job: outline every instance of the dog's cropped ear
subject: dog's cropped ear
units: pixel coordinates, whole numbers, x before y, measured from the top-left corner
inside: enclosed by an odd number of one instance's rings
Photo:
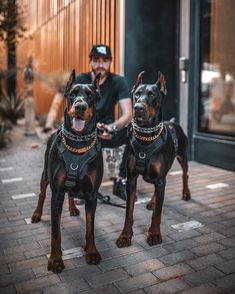
[[[160,92],[164,95],[166,96],[167,94],[166,81],[164,76],[159,70],[158,73],[158,79],[156,83],[158,87]]]
[[[131,92],[132,95],[134,92],[141,83],[142,85],[142,79],[145,72],[146,71],[143,71],[139,73],[136,80],[133,88]]]
[[[98,92],[100,87],[99,84],[101,76],[101,73],[98,73],[95,77],[94,81],[93,82],[94,87],[95,85],[96,90],[98,90]]]
[[[67,83],[65,87],[65,91],[64,96],[66,97],[70,89],[75,82],[75,69],[73,69],[70,75]]]

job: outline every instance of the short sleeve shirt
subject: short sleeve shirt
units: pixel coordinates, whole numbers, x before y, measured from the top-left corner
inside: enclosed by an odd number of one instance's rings
[[[111,73],[109,73],[104,83],[100,85],[100,89],[101,99],[97,102],[96,106],[97,114],[97,121],[103,123],[108,124],[114,122],[114,108],[116,103],[121,100],[130,97],[130,90],[127,83],[126,79],[124,77]],[[88,73],[84,73],[76,77],[76,83],[84,84],[92,82],[91,74],[89,71]]]

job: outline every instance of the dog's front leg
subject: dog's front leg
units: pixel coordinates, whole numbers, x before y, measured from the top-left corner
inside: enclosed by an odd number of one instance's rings
[[[60,225],[62,209],[64,198],[64,193],[62,194],[52,193],[51,204],[51,223],[52,227],[51,242],[51,253],[50,257],[48,261],[48,271],[52,271],[55,273],[60,273],[64,268],[64,264],[62,259],[61,242],[61,238]]]
[[[117,247],[126,247],[131,245],[131,241],[133,234],[133,214],[136,197],[136,186],[138,175],[134,176],[136,177],[130,178],[128,176],[127,183],[127,197],[126,210],[126,214],[124,226],[122,232],[116,242]]]
[[[162,241],[161,230],[160,232],[161,216],[162,208],[164,200],[165,187],[166,183],[166,179],[165,178],[163,179],[159,179],[155,185],[155,197],[156,195],[155,206],[152,215],[152,219],[150,227],[148,231],[147,243],[151,246],[158,244],[160,244]]]
[[[86,243],[85,247],[86,255],[85,257],[88,264],[98,264],[101,260],[101,256],[98,251],[95,244],[94,233],[94,221],[96,208],[97,204],[97,200],[87,200],[85,205],[86,215]]]

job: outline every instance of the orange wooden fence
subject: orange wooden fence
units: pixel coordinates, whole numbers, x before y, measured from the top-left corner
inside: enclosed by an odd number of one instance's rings
[[[28,56],[32,55],[34,62],[34,69],[36,73],[42,73],[67,72],[74,68],[79,73],[89,70],[89,61],[88,57],[92,44],[104,43],[110,46],[114,57],[111,70],[118,73],[120,68],[119,58],[120,50],[120,0],[21,0],[21,5],[24,5],[27,12],[25,20],[26,25],[32,38],[22,41],[17,50],[18,67],[24,67]],[[36,104],[36,114],[40,115],[48,112],[54,93],[36,76],[34,84],[34,92]],[[19,77],[19,87],[23,87],[22,77]]]

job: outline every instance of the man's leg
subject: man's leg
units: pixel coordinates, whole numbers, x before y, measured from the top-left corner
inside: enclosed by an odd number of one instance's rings
[[[125,144],[125,148],[123,154],[122,160],[119,169],[119,176],[118,178],[114,180],[113,193],[115,195],[116,195],[125,200],[126,198],[126,164],[128,155],[129,145],[129,141],[127,133],[127,127],[119,131],[117,135],[114,135],[112,139],[110,140],[102,140],[102,147],[111,148],[116,148]]]

